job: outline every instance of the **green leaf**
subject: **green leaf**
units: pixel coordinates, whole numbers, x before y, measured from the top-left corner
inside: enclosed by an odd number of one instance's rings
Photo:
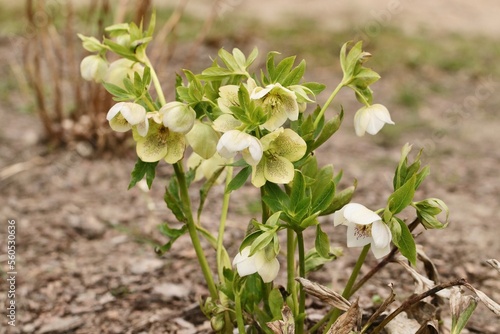
[[[187,222],[187,218],[185,217],[181,202],[179,198],[178,199],[178,194],[174,192],[170,189],[166,187],[164,196],[164,200],[167,206],[171,211],[179,222],[185,223]]]
[[[315,247],[318,253],[321,257],[328,258],[330,257],[330,242],[327,234],[321,230],[321,229],[320,225],[317,225],[316,230]]]
[[[283,307],[284,302],[283,297],[279,289],[277,288],[276,288],[272,290],[271,291],[268,297],[268,302],[269,308],[273,317],[272,320],[277,320],[281,319],[282,315],[281,314],[281,310]]]
[[[110,50],[123,57],[133,61],[138,61],[138,60],[134,52],[128,48],[117,43],[109,39],[105,38],[104,39],[103,43],[110,48]]]
[[[302,229],[303,230],[310,226],[318,225],[319,224],[319,220],[318,222],[317,218],[319,216],[320,212],[319,211],[314,213],[313,214],[303,220],[300,224],[300,226]]]
[[[251,174],[252,170],[252,166],[246,166],[234,177],[228,185],[225,192],[229,193],[243,186],[248,178]]]
[[[311,148],[311,150],[314,150],[320,146],[324,143],[339,129],[343,119],[344,113],[342,108],[339,114],[338,114],[334,117],[325,123],[318,137]]]
[[[327,209],[323,210],[320,215],[327,215],[339,210],[351,201],[352,198],[355,190],[357,186],[357,182],[355,180],[355,184],[339,192],[336,192],[334,197]]]
[[[302,83],[302,86],[304,86],[311,90],[314,94],[315,95],[317,95],[321,93],[326,87],[325,85],[320,83],[314,82],[305,82],[307,83]]]
[[[298,84],[302,78],[305,72],[306,66],[305,60],[302,60],[294,69],[290,71],[288,75],[282,80],[281,84],[286,87]]]
[[[301,208],[298,208],[298,204],[305,196],[305,191],[306,187],[304,177],[300,171],[296,170],[295,173],[292,183],[292,186],[290,190],[290,209],[292,210],[296,210]]]
[[[400,219],[395,217],[396,221],[398,222],[401,229],[401,233],[398,240],[393,237],[393,241],[396,245],[400,251],[402,255],[408,259],[412,265],[416,266],[417,255],[415,242],[413,237],[407,225]]]
[[[305,269],[306,275],[309,273],[320,269],[323,265],[336,259],[342,255],[342,249],[337,248],[330,251],[329,256],[326,258],[319,255],[317,250],[313,249],[308,252],[305,257]]]
[[[149,189],[151,189],[152,183],[155,177],[155,170],[158,162],[144,162],[139,157],[131,174],[131,180],[129,184],[128,189],[130,189],[136,185],[136,183],[143,179],[145,175],[147,183]]]
[[[258,251],[262,250],[273,241],[274,236],[276,232],[273,228],[272,230],[261,233],[252,243],[249,256],[253,256]]]
[[[390,211],[394,214],[396,214],[400,212],[412,203],[415,191],[416,176],[414,174],[406,183],[390,195],[388,199],[388,207]]]
[[[103,85],[106,90],[112,95],[120,99],[129,100],[133,98],[133,95],[130,94],[125,90],[120,87],[113,84],[107,83],[104,82]]]
[[[184,225],[179,229],[173,229],[169,227],[167,223],[162,223],[159,227],[160,232],[164,235],[171,239],[168,242],[162,246],[155,249],[156,254],[158,255],[162,255],[171,249],[172,246],[174,242],[188,231],[187,226],[188,225]]]
[[[321,212],[327,209],[331,204],[334,198],[335,194],[335,183],[331,180],[326,183],[321,192],[315,193],[313,198],[312,207],[312,213],[317,211]]]

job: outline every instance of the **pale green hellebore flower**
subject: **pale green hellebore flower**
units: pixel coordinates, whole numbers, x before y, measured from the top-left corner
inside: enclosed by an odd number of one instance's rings
[[[132,61],[128,59],[122,58],[111,63],[105,75],[104,82],[112,84],[124,89],[123,80],[127,77],[133,81],[134,79],[134,73],[137,72],[142,78],[144,70],[144,66],[137,62]]]
[[[363,136],[366,132],[372,135],[376,134],[382,129],[385,124],[395,124],[392,120],[389,112],[386,107],[380,104],[373,104],[375,105],[367,106],[363,107],[356,112],[354,119],[354,125],[357,136]]]
[[[163,124],[171,130],[175,132],[185,134],[189,132],[193,127],[196,117],[196,113],[193,108],[181,102],[174,101],[166,104],[158,111],[162,116]]]
[[[217,103],[222,112],[227,114],[231,114],[232,112],[229,107],[239,106],[239,97],[238,99],[239,86],[235,85],[227,85],[219,87],[219,98],[217,99]]]
[[[116,104],[108,111],[106,119],[109,121],[110,126],[114,131],[121,132],[125,132],[135,127],[139,135],[143,137],[148,133],[149,125],[148,120],[146,116],[146,111],[144,107],[138,104],[129,102],[120,102]]]
[[[195,175],[194,181],[198,181],[204,178],[208,180],[213,176],[216,171],[230,162],[229,160],[222,157],[217,153],[207,159],[202,158],[201,156],[193,152],[187,161],[188,168],[193,169],[197,167]],[[226,172],[224,169],[216,181],[217,184],[221,184],[224,180],[226,176]]]
[[[194,124],[193,128],[186,134],[186,138],[188,143],[192,148],[195,153],[200,156],[204,159],[209,159],[216,153],[216,149],[219,138],[219,134],[209,125],[197,120]]]
[[[294,121],[298,119],[299,111],[299,107],[296,94],[292,91],[284,87],[281,84],[278,83],[269,85],[264,88],[260,87],[256,87],[251,93],[250,98],[261,102],[262,107],[269,117],[265,123],[260,126],[269,131],[274,131],[285,123],[287,119]]]
[[[371,243],[371,249],[374,255],[378,259],[383,257],[390,253],[390,245],[392,238],[392,234],[388,226],[383,222],[378,214],[362,205],[357,203],[350,203],[334,213],[334,225],[347,225],[347,247],[361,247]]]
[[[241,252],[236,255],[233,261],[233,266],[236,266],[239,276],[242,277],[257,273],[262,279],[264,283],[272,282],[277,276],[279,272],[280,266],[279,262],[275,256],[269,256],[268,252],[264,249],[256,252],[254,255],[250,256],[250,246],[244,248]]]
[[[217,152],[223,157],[227,159],[233,158],[240,151],[244,159],[248,164],[254,166],[258,164],[262,157],[263,151],[261,142],[256,138],[246,133],[236,130],[230,130],[222,135],[217,145]]]
[[[241,121],[237,120],[232,114],[222,114],[215,120],[213,124],[213,128],[217,131],[221,132],[225,132],[236,129],[242,125]]]
[[[93,81],[97,83],[101,83],[105,76],[108,69],[108,64],[106,60],[101,57],[97,55],[91,55],[86,57],[81,61],[80,65],[80,69],[81,75],[85,80],[89,81]]]
[[[264,150],[263,156],[258,165],[253,168],[252,173],[252,184],[257,187],[261,187],[268,181],[278,184],[286,184],[292,181],[294,176],[294,167],[293,162],[300,160],[305,154],[307,149],[307,145],[301,137],[291,129],[286,129],[280,128],[260,139]]]
[[[186,146],[185,134],[174,132],[170,129],[164,126],[162,123],[158,124],[153,117],[149,131],[145,137],[134,135],[134,139],[136,140],[136,151],[139,158],[145,162],[155,162],[164,159],[167,163],[174,164],[183,158]]]

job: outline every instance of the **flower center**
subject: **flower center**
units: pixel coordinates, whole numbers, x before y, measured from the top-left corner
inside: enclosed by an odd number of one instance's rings
[[[357,239],[366,238],[371,236],[371,232],[372,226],[371,224],[367,225],[356,225],[354,233],[354,235],[356,238]]]
[[[157,136],[157,141],[162,144],[166,144],[167,142],[169,131],[169,130],[167,127],[163,126],[161,126],[158,131]]]

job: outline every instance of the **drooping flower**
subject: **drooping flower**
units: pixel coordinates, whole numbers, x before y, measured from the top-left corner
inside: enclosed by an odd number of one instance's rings
[[[280,267],[279,261],[277,259],[274,252],[269,252],[264,249],[256,252],[254,255],[250,256],[250,246],[244,248],[241,252],[236,255],[233,261],[233,266],[236,266],[239,275],[242,277],[257,273],[261,276],[262,280],[266,283],[273,281],[277,277]]]
[[[162,123],[158,124],[153,118],[149,131],[145,137],[140,136],[136,136],[134,131],[134,138],[136,141],[136,151],[139,158],[145,162],[155,162],[163,159],[167,162],[173,164],[183,158],[186,145],[185,135],[180,133],[175,132],[168,128]]]
[[[377,259],[386,256],[390,251],[390,245],[392,238],[392,234],[388,226],[383,222],[378,214],[362,205],[357,203],[350,203],[334,213],[334,225],[345,225],[348,227],[347,232],[347,247],[361,247],[371,243],[371,249],[374,255]]]
[[[299,111],[299,107],[296,94],[292,91],[284,87],[280,83],[270,84],[264,88],[260,87],[256,87],[252,92],[250,96],[251,99],[260,101],[262,107],[268,116],[267,121],[262,126],[265,130],[273,131],[282,126],[288,118],[293,121],[298,119]]]
[[[91,55],[86,57],[81,61],[80,65],[80,69],[81,75],[85,80],[90,81],[94,81],[97,83],[101,83],[105,76],[108,69],[108,64],[105,59],[97,55]]]
[[[125,132],[135,127],[139,135],[144,137],[148,132],[149,124],[148,120],[146,116],[146,111],[144,107],[138,104],[129,102],[120,102],[116,104],[108,111],[106,119],[109,121],[110,126],[114,131],[121,132]]]
[[[252,184],[257,187],[261,187],[265,184],[266,180],[278,184],[286,184],[293,180],[294,174],[294,167],[293,162],[300,160],[306,152],[307,146],[304,140],[296,133],[290,129],[280,128],[272,132],[261,138],[261,142],[264,150],[263,156],[258,165],[253,168],[252,173]]]
[[[209,125],[197,120],[194,125],[192,129],[186,134],[186,138],[189,144],[192,148],[195,153],[204,159],[209,159],[216,153],[216,149],[219,138],[219,134]]]
[[[363,107],[356,112],[354,119],[354,123],[355,131],[358,136],[363,136],[366,132],[372,135],[376,134],[382,129],[385,124],[395,124],[392,120],[389,112],[386,107],[380,104],[373,104],[375,105],[367,106]]]
[[[254,166],[258,164],[262,157],[263,151],[262,144],[256,137],[238,130],[229,130],[222,135],[217,145],[217,152],[223,157],[229,159],[234,157],[240,151],[245,161],[250,165]]]
[[[134,73],[136,72],[142,77],[144,70],[144,66],[139,63],[125,58],[122,58],[111,63],[105,75],[104,82],[113,84],[121,88],[125,88],[123,82],[123,80],[127,77],[133,81],[134,77]]]
[[[159,112],[162,116],[163,120],[163,124],[170,129],[175,132],[184,134],[189,132],[192,128],[194,124],[196,117],[196,112],[189,106],[181,102],[174,101],[166,104],[161,108]]]

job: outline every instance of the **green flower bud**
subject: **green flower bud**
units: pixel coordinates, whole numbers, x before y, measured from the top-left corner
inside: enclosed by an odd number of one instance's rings
[[[105,76],[108,69],[108,63],[101,57],[97,55],[92,55],[85,57],[82,61],[80,65],[80,69],[81,75],[85,80],[90,81],[94,81],[98,83],[102,82]]]
[[[198,121],[194,125],[190,132],[189,131],[186,135],[188,142],[195,152],[204,159],[208,159],[215,154],[217,145],[219,138],[217,133],[211,126]]]

